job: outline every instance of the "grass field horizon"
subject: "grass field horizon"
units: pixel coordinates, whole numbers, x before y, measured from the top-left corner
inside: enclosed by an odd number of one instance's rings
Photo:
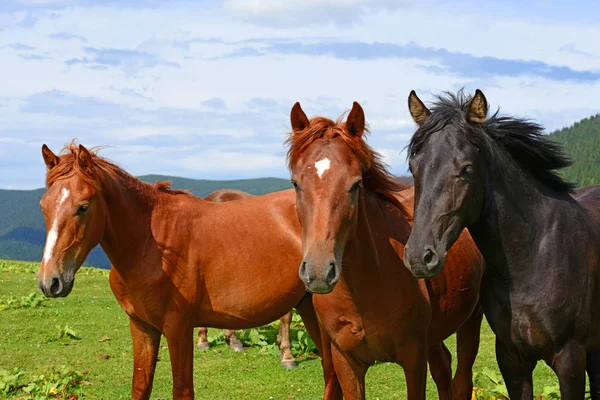
[[[36,282],[37,263],[0,260],[0,346],[2,353],[0,360],[0,399],[4,396],[9,399],[56,398],[61,390],[51,390],[52,376],[77,383],[69,390],[70,399],[130,399],[132,369],[132,348],[127,315],[121,310],[109,287],[107,270],[83,267],[78,273],[73,291],[69,297],[60,299],[41,299]],[[212,328],[208,335],[215,345],[208,351],[194,353],[194,376],[196,399],[322,399],[323,387],[320,359],[308,356],[296,346],[294,355],[302,354],[296,370],[286,371],[280,368],[275,345],[276,324],[258,330],[261,339],[247,341],[256,332],[245,333],[247,348],[245,353],[234,353],[223,343],[221,331]],[[505,391],[495,359],[493,334],[484,320],[480,349],[474,369],[477,399],[500,399]],[[370,369],[367,375],[367,399],[405,399],[404,373],[398,365],[378,363]],[[172,382],[169,356],[164,338],[160,349],[152,399],[170,399]],[[556,377],[547,365],[540,361],[534,375],[536,397],[544,393],[543,399],[558,398]],[[427,383],[427,398],[437,398],[437,391],[430,376]],[[30,395],[22,390],[2,392],[7,383],[39,393]],[[454,337],[445,341],[452,352],[454,366],[456,361]],[[291,338],[297,342],[299,327],[294,325]],[[45,383],[49,396],[39,392]],[[66,372],[55,372],[61,368]]]

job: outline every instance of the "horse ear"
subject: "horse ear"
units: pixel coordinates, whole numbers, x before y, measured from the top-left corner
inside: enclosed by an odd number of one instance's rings
[[[48,170],[52,169],[58,165],[60,161],[60,158],[53,153],[48,147],[46,144],[43,144],[42,149],[42,154],[43,158]]]
[[[365,130],[365,117],[363,108],[361,107],[359,103],[355,101],[351,110],[347,118],[346,124],[346,128],[349,133],[354,136],[362,136]]]
[[[302,131],[308,127],[310,123],[308,118],[302,109],[300,103],[296,102],[291,110],[290,117],[292,129],[295,133],[296,132]]]
[[[94,164],[91,153],[83,145],[79,145],[79,150],[77,156],[77,163],[79,168],[90,175],[94,176],[95,172]]]
[[[413,119],[418,126],[422,125],[425,120],[431,113],[431,112],[419,98],[414,90],[412,90],[409,95],[408,100],[408,104],[410,113]]]
[[[478,89],[477,89],[469,105],[467,119],[470,122],[478,124],[483,124],[487,117],[488,108],[488,104],[486,99],[483,93]]]

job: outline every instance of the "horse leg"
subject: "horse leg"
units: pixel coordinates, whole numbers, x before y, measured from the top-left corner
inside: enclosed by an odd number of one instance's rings
[[[199,329],[198,327],[198,336],[197,349],[201,351],[208,350],[210,346],[208,342],[207,337],[208,328],[204,327],[200,327]]]
[[[279,346],[280,350],[280,355],[281,365],[283,369],[293,369],[297,367],[295,360],[291,352],[290,331],[290,327],[292,319],[292,311],[290,310],[287,314],[283,316],[280,320],[279,330],[277,338],[277,342]]]
[[[397,355],[398,363],[403,367],[406,380],[407,392],[407,400],[425,400],[426,396],[427,361],[428,346],[425,340],[415,340],[409,345],[403,347]]]
[[[456,338],[457,348],[457,369],[452,382],[453,395],[453,399],[458,400],[470,400],[472,397],[473,386],[472,373],[474,363],[478,352],[480,341],[481,324],[483,317],[483,308],[479,302],[468,320],[458,329]]]
[[[428,360],[431,374],[437,387],[438,393],[438,398],[441,400],[452,400],[452,381],[451,360],[451,356],[450,352],[443,342],[429,347],[428,354]]]
[[[236,352],[244,352],[244,349],[243,345],[236,335],[235,330],[232,330],[224,329],[224,333],[226,338],[226,340],[229,344],[230,349]]]
[[[523,361],[520,357],[515,349],[510,349],[496,337],[496,356],[499,368],[504,380],[511,400],[531,400],[533,397],[533,384],[532,373],[537,363],[536,361]]]
[[[550,366],[554,370],[558,377],[559,381],[561,396],[562,400],[584,399],[585,391],[585,382],[586,352],[585,347],[580,343],[572,341],[564,346],[559,352],[555,354]]]
[[[186,325],[184,321],[164,324],[171,328],[164,333],[167,340],[171,362],[173,381],[173,400],[190,400],[194,398],[193,374],[193,327]]]
[[[365,376],[368,368],[357,363],[349,361],[347,357],[342,354],[336,346],[331,346],[332,359],[335,367],[335,371],[345,400],[365,400]]]
[[[145,400],[149,399],[151,395],[154,375],[161,335],[160,331],[148,324],[134,318],[130,318],[130,328],[133,342],[134,368],[132,386],[132,399],[139,400]]]
[[[321,355],[322,361],[322,366],[325,379],[325,383],[324,400],[343,400],[343,393],[333,362],[332,350],[334,347],[329,336],[323,327],[321,329],[321,336],[323,347]]]
[[[592,400],[600,400],[600,351],[588,351],[586,355],[586,369],[589,377],[590,383],[590,394]]]
[[[305,327],[318,349],[322,365],[325,384],[325,389],[324,400],[342,400],[342,391],[333,365],[332,354],[332,346],[331,339],[325,329],[320,326],[312,303],[312,298],[306,297],[296,306],[296,310],[302,318]]]

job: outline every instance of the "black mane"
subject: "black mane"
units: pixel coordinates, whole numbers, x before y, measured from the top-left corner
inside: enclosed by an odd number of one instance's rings
[[[480,126],[468,122],[466,118],[468,106],[472,98],[461,89],[456,93],[447,92],[443,95],[438,96],[431,108],[431,113],[417,130],[410,140],[407,153],[409,158],[419,152],[431,134],[441,130],[448,125],[453,125],[460,130],[468,134],[468,139],[475,145],[480,147],[485,135],[494,143],[501,146],[526,170],[533,174],[541,183],[558,192],[571,192],[575,188],[574,184],[566,181],[554,171],[570,166],[572,162],[558,143],[544,135],[542,126],[528,120],[504,116],[499,116],[497,112],[489,118]]]

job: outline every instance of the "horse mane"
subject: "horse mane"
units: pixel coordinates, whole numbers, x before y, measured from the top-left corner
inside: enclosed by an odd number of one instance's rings
[[[100,190],[100,183],[98,179],[99,171],[114,179],[128,188],[154,199],[159,193],[176,194],[189,194],[189,192],[181,190],[173,190],[170,183],[166,181],[160,181],[153,184],[146,183],[131,175],[115,164],[102,157],[97,154],[103,147],[94,147],[89,150],[92,158],[95,174],[89,172],[80,168],[76,161],[80,151],[78,140],[74,139],[71,143],[65,145],[61,151],[59,163],[53,168],[47,172],[46,179],[46,186],[49,187],[55,182],[59,180],[68,178],[74,175],[78,176],[91,186]]]
[[[344,142],[358,159],[363,173],[363,187],[369,190],[399,208],[405,216],[410,214],[406,207],[400,203],[394,194],[412,186],[410,180],[402,179],[395,176],[387,170],[387,165],[381,160],[381,155],[372,149],[362,137],[370,132],[366,126],[363,136],[351,135],[346,128],[346,123],[342,122],[346,114],[342,114],[336,121],[320,116],[311,118],[307,127],[301,131],[291,131],[284,144],[289,146],[287,157],[288,168],[292,170],[294,165],[298,162],[300,156],[311,144],[320,139],[331,140],[338,137]]]
[[[558,192],[564,192],[571,193],[576,186],[572,183],[568,182],[555,172],[569,166],[573,163],[564,152],[561,145],[543,134],[544,128],[540,125],[529,120],[506,116],[500,116],[498,110],[480,126],[467,122],[467,112],[472,96],[465,94],[462,88],[456,93],[446,92],[442,95],[437,96],[431,108],[431,113],[413,135],[408,146],[408,158],[419,152],[431,134],[452,125],[463,131],[468,132],[468,139],[473,145],[480,147],[485,137],[490,138],[492,142],[502,147],[524,169],[530,172],[536,179],[549,188]]]

